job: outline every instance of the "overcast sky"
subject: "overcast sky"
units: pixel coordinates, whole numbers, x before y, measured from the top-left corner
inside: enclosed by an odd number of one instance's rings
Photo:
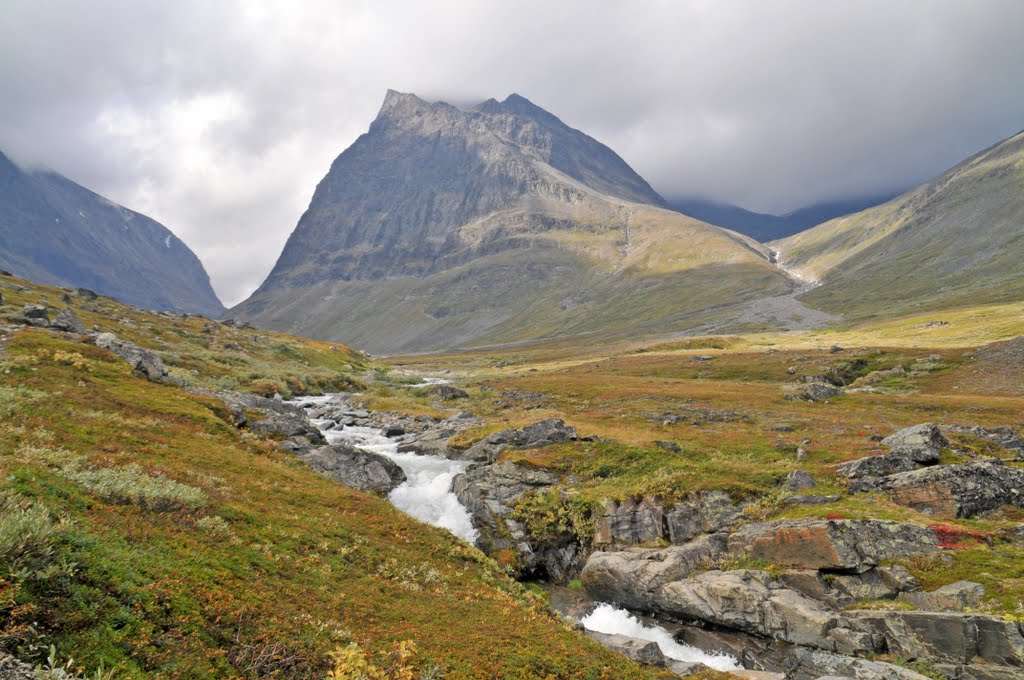
[[[0,147],[19,161],[46,165],[101,194],[163,222],[199,254],[225,304],[238,303],[264,279],[333,158],[368,128],[388,87],[461,103],[519,93],[614,148],[665,197],[700,196],[777,214],[820,200],[872,194],[910,186],[1024,127],[1024,0],[733,1],[635,0],[390,1],[122,0],[0,0]]]

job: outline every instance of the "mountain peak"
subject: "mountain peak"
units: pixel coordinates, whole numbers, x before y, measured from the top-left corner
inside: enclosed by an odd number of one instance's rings
[[[430,103],[411,93],[404,93],[392,89],[388,89],[379,113],[377,118],[400,116],[415,112],[418,109],[431,106]]]

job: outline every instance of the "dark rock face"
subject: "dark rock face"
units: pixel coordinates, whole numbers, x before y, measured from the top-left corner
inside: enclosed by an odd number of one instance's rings
[[[134,370],[154,382],[163,382],[167,377],[167,371],[161,359],[154,352],[140,348],[132,343],[118,339],[113,333],[103,333],[96,336],[95,343],[98,347],[109,350],[129,363]]]
[[[365,491],[375,491],[386,494],[406,480],[406,475],[397,464],[381,455],[344,444],[335,444],[320,447],[299,453],[298,457],[315,471],[326,474],[334,480],[349,487]]]
[[[603,505],[601,514],[595,517],[593,542],[595,546],[621,545],[625,546],[663,540],[673,544],[685,543],[701,534],[719,531],[733,524],[740,517],[740,508],[736,507],[726,493],[717,491],[697,494],[685,502],[666,507],[655,498],[647,497],[637,500],[614,501],[606,500]]]
[[[895,502],[931,514],[944,517],[970,517],[1008,505],[1024,507],[1024,470],[990,462],[980,462],[961,465],[943,465],[892,475],[886,479],[883,487]]]
[[[507,462],[475,467],[454,478],[452,489],[462,504],[469,510],[473,524],[481,532],[477,543],[491,555],[507,550],[516,556],[514,568],[523,576],[544,576],[556,582],[565,582],[572,578],[581,566],[585,549],[572,535],[559,536],[541,543],[532,539],[522,525],[510,516],[516,503],[528,493],[547,490],[559,483],[558,477],[549,472]]]
[[[474,444],[464,452],[452,455],[453,457],[471,461],[492,462],[507,448],[529,449],[578,439],[577,431],[560,419],[546,419],[516,430],[507,430],[495,433]]]
[[[0,267],[41,283],[60,286],[83,286],[141,308],[201,313],[213,317],[219,316],[224,309],[211,287],[203,266],[189,248],[162,225],[147,217],[117,205],[56,173],[23,170],[0,152]]]

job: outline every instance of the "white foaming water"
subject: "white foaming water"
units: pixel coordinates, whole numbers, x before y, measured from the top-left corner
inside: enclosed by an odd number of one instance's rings
[[[388,497],[392,504],[404,512],[431,525],[442,527],[470,543],[474,543],[479,535],[472,523],[469,513],[451,490],[454,477],[465,470],[469,463],[464,461],[454,461],[437,456],[398,452],[396,443],[382,434],[380,430],[366,427],[348,426],[340,430],[321,430],[329,443],[345,442],[357,447],[385,456],[399,465],[406,474],[407,480],[392,491]],[[320,427],[330,421],[313,421]]]
[[[664,655],[669,658],[680,661],[701,663],[720,671],[740,670],[741,668],[733,657],[707,653],[695,647],[678,643],[667,630],[656,625],[650,626],[646,625],[626,610],[602,603],[598,605],[592,613],[580,620],[584,627],[595,632],[610,634],[620,634],[634,638],[656,642]]]

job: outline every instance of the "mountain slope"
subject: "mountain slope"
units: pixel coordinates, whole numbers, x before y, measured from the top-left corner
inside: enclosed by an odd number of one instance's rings
[[[210,285],[209,278],[199,260],[185,244],[162,225],[145,216],[115,204],[54,172],[22,170],[0,152],[0,268],[47,284],[90,288],[133,305],[152,309],[199,313],[214,317],[219,316],[224,309]]]
[[[978,153],[937,178],[882,205],[845,217],[839,218],[792,237],[772,243],[784,265],[796,273],[821,284],[800,298],[812,306],[841,311],[852,317],[877,315],[882,313],[1024,299],[1024,131]]]
[[[708,223],[733,230],[751,237],[760,242],[766,242],[787,237],[834,218],[867,209],[893,198],[895,194],[824,202],[810,205],[783,215],[775,215],[750,211],[737,206],[699,199],[670,199],[669,204],[672,209]]]
[[[614,152],[518,96],[464,110],[442,103],[428,103],[412,95],[390,92],[370,129],[334,161],[265,283],[232,314],[272,327],[356,344],[376,352],[415,351],[466,345],[496,344],[569,334],[603,335],[680,330],[703,323],[708,308],[735,305],[763,294],[781,294],[792,284],[768,262],[766,249],[752,240],[663,209],[664,201]]]

